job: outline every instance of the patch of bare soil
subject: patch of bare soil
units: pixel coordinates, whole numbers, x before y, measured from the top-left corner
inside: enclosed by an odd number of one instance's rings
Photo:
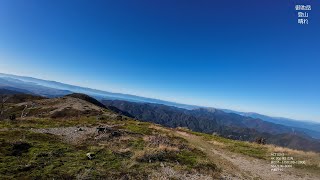
[[[177,133],[185,137],[191,137],[191,134],[188,133],[183,131],[176,131]]]
[[[111,137],[119,137],[124,133],[126,132],[118,130],[115,128],[119,125],[111,126],[107,125],[109,126],[105,126],[85,127],[78,127],[80,126],[72,127],[61,127],[55,128],[35,129],[31,129],[31,131],[39,133],[43,133],[56,135],[62,137],[63,140],[68,143],[75,144],[79,144],[87,140],[90,138],[93,140],[97,140],[101,141],[103,140],[107,140]],[[104,130],[99,132],[98,130],[99,128]]]
[[[61,136],[63,140],[69,143],[73,144],[77,144],[85,140],[88,136],[93,134],[96,133],[96,127],[60,127],[58,128],[37,129],[31,129],[31,131],[39,133],[53,134],[56,135]]]

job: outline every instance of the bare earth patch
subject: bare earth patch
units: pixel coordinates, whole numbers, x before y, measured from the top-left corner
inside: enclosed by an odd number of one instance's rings
[[[60,127],[58,128],[37,129],[32,129],[30,130],[34,132],[41,133],[52,134],[57,135],[62,137],[62,139],[68,143],[75,144],[77,144],[85,140],[88,136],[89,135],[94,134],[96,131],[96,127]]]

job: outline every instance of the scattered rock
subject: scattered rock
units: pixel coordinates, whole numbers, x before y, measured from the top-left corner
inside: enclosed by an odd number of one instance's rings
[[[113,131],[111,134],[112,137],[117,137],[121,136],[121,133],[118,131]]]
[[[97,127],[96,129],[98,133],[98,134],[103,133],[104,133],[112,131],[112,128],[108,127]]]
[[[124,175],[119,179],[122,180],[129,180],[129,179],[128,175]]]
[[[94,153],[87,153],[86,155],[90,161],[91,160],[94,159],[95,155]]]
[[[79,127],[74,131],[78,132],[76,131],[83,131],[85,130],[80,127]]]
[[[96,119],[99,120],[105,120],[108,119],[104,116],[97,116]]]

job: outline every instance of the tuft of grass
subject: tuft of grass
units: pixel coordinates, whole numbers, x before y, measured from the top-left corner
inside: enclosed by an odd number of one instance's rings
[[[293,165],[296,167],[300,169],[303,169],[312,171],[318,173],[320,172],[320,153],[312,152],[307,152],[299,150],[295,150],[283,147],[279,147],[274,145],[267,145],[268,152],[271,153],[277,152],[279,153],[283,153],[286,155],[284,156],[293,157],[295,160],[306,161],[306,164],[304,165]]]
[[[141,138],[139,138],[128,142],[128,144],[131,148],[132,147],[137,150],[143,150],[145,146],[145,143],[143,139]]]
[[[184,150],[182,151],[178,153],[177,152],[176,158],[179,163],[186,165],[190,167],[194,167],[196,165],[198,157],[194,152]]]
[[[128,121],[123,127],[123,128],[128,130],[134,133],[142,134],[144,135],[148,135],[152,133],[152,130],[149,128],[150,124],[145,122]]]

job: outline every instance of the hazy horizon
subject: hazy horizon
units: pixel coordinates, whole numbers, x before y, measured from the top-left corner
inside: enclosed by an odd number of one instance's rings
[[[296,21],[295,2],[287,0],[275,3],[270,1],[245,3],[234,0],[226,2],[194,1],[141,1],[104,2],[92,1],[28,1],[16,0],[0,2],[0,47],[1,72],[51,80],[113,92],[129,94],[186,104],[228,109],[244,112],[254,112],[271,116],[320,122],[320,60],[320,24],[315,22],[320,19],[320,14],[313,13],[320,6],[320,2],[309,2],[314,8],[309,25],[301,26]]]
[[[115,93],[119,93],[128,95],[132,95],[142,97],[149,98],[166,101],[175,103],[189,105],[193,106],[197,106],[206,108],[212,108],[224,110],[228,110],[235,111],[243,113],[256,113],[262,115],[268,116],[274,118],[281,118],[291,120],[306,122],[313,123],[320,123],[320,121],[315,120],[311,119],[297,119],[288,117],[280,116],[275,116],[258,112],[248,111],[244,111],[237,109],[233,109],[222,107],[218,107],[208,106],[197,104],[188,104],[188,103],[172,101],[168,99],[161,99],[153,97],[148,97],[135,94],[131,94],[124,92],[117,92],[104,89],[102,89],[94,88],[83,85],[75,84],[64,82],[59,81],[52,79],[45,79],[37,77],[34,77],[26,75],[12,74],[8,73],[0,72],[0,74],[10,75],[17,76],[33,78],[42,80],[51,81],[52,81],[65,84],[77,86],[85,88],[87,88],[104,91],[107,92]]]

